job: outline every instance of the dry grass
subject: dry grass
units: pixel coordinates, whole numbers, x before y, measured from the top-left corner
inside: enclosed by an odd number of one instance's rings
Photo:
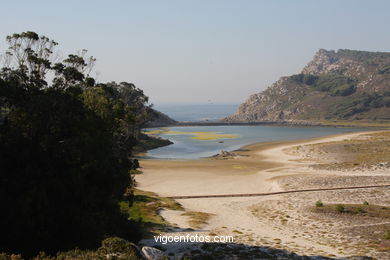
[[[334,142],[313,145],[313,150],[320,154],[334,154],[338,155],[339,162],[334,162],[321,164],[315,167],[318,168],[322,168],[334,170],[340,169],[363,168],[369,168],[378,166],[381,167],[390,167],[390,131],[374,133],[361,136],[364,138],[359,138]]]
[[[213,214],[202,212],[188,211],[184,213],[181,214],[184,216],[185,216],[189,217],[189,221],[188,219],[189,225],[193,228],[197,228],[197,229],[201,228],[208,223],[208,221],[212,215]]]
[[[313,211],[317,213],[321,213],[344,214],[352,214],[357,216],[372,217],[387,219],[390,219],[390,207],[383,206],[377,205],[352,204],[325,204],[322,206],[313,208]]]

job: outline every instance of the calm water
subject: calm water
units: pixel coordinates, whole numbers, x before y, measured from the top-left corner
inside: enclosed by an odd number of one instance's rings
[[[237,104],[213,104],[209,103],[207,104],[155,104],[154,108],[166,114],[172,118],[178,121],[211,121],[220,119],[225,117],[235,112],[239,105]]]
[[[228,134],[237,134],[241,137],[234,139],[202,140],[194,140],[191,135],[175,134],[162,134],[161,137],[171,140],[174,144],[168,146],[155,149],[149,151],[147,156],[151,158],[162,159],[193,159],[211,156],[220,152],[221,150],[230,151],[236,150],[245,145],[257,142],[263,142],[285,140],[303,139],[347,132],[359,131],[360,129],[325,127],[289,127],[267,126],[194,126],[189,127],[170,127],[168,130],[184,132],[214,132]]]

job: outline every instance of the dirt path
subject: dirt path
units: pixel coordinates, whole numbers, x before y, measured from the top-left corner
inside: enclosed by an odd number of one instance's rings
[[[308,192],[324,191],[343,190],[365,189],[374,188],[390,187],[390,183],[389,185],[382,185],[360,186],[341,187],[329,188],[308,189],[296,190],[292,190],[276,192],[260,193],[238,194],[230,194],[208,195],[204,195],[182,196],[170,196],[167,198],[174,199],[185,199],[206,198],[219,198],[240,197],[248,197],[267,196],[283,194],[295,193]]]

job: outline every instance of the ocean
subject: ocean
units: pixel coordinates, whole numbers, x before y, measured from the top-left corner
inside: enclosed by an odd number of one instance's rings
[[[220,104],[206,103],[204,104],[155,104],[154,108],[166,114],[172,118],[178,121],[185,121],[189,122],[200,121],[214,121],[225,117],[235,112],[240,104]]]

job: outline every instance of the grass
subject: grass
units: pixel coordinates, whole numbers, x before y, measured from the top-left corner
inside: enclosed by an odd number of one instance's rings
[[[201,228],[208,223],[208,221],[212,215],[213,214],[202,212],[188,211],[181,214],[184,216],[190,217],[189,218],[189,225],[193,228],[197,228],[197,229]]]
[[[164,208],[174,210],[184,210],[182,206],[174,200],[162,197],[160,197],[153,193],[135,189],[134,192],[134,201],[132,206],[130,207],[129,203],[124,201],[120,202],[119,205],[122,212],[128,215],[131,220],[139,221],[142,225],[144,233],[149,233],[149,231],[153,232],[153,230],[160,227],[169,225],[158,213],[161,208]]]
[[[364,135],[365,139],[354,139],[335,142],[331,142],[323,144],[314,144],[321,151],[329,154],[336,153],[342,155],[338,158],[345,158],[341,161],[336,163],[330,163],[319,165],[318,167],[330,169],[348,169],[358,167],[363,167],[368,168],[377,165],[387,166],[390,162],[390,131],[383,132],[373,133]]]
[[[359,216],[374,217],[386,219],[390,219],[390,207],[378,205],[353,204],[325,204],[321,207],[315,207],[313,210],[318,213],[322,213],[345,214],[349,214]]]
[[[147,235],[151,233],[158,233],[161,229],[172,225],[166,221],[159,215],[159,211],[163,208],[173,210],[178,210],[183,211],[182,215],[189,217],[189,225],[193,228],[200,228],[207,224],[207,222],[212,215],[212,214],[202,212],[188,211],[184,212],[184,208],[174,200],[164,197],[160,197],[154,193],[135,189],[134,192],[134,201],[132,206],[130,207],[129,203],[123,201],[119,203],[120,208],[122,212],[128,215],[130,219],[140,222],[142,226],[144,234]]]
[[[344,205],[340,204],[338,204],[335,206],[335,210],[339,213],[341,213],[345,212],[345,208]],[[355,211],[358,212],[360,211]]]
[[[143,259],[139,252],[139,250],[136,245],[128,241],[121,238],[115,237],[110,237],[105,239],[101,242],[101,246],[95,250],[81,249],[76,248],[65,252],[57,252],[56,255],[49,255],[44,252],[40,252],[36,257],[30,258],[24,258],[20,255],[0,253],[0,260],[21,260],[25,259],[38,260],[87,260],[91,259],[98,260],[105,260],[109,259],[113,260],[115,259],[119,260],[130,259],[139,260]]]

